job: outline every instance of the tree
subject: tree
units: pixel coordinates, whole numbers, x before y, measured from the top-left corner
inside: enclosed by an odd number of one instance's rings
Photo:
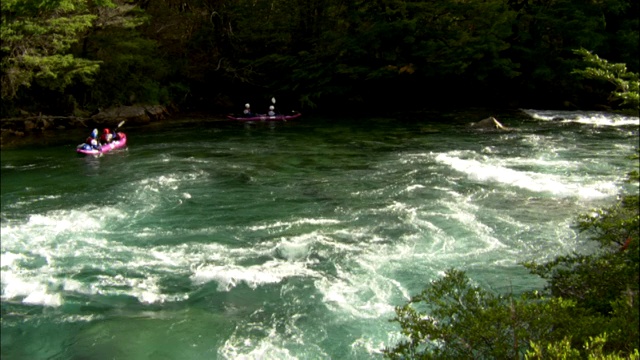
[[[503,295],[493,294],[473,285],[463,272],[449,269],[443,278],[434,281],[420,294],[411,298],[405,305],[396,308],[396,317],[391,320],[399,323],[405,339],[394,346],[383,350],[386,357],[393,359],[431,358],[436,359],[473,358],[487,359],[494,358],[520,358],[526,355],[530,359],[557,358],[558,354],[569,355],[563,358],[580,358],[601,355],[614,359],[638,356],[638,312],[637,291],[619,294],[613,304],[613,309],[608,315],[592,311],[579,302],[557,296],[544,296],[536,292],[523,294],[518,297],[512,294]]]
[[[87,0],[40,1],[34,0],[5,0],[0,4],[2,25],[0,33],[2,57],[0,64],[2,71],[2,100],[12,100],[21,88],[28,88],[35,82],[46,88],[60,90],[68,86],[76,79],[89,83],[99,68],[99,62],[76,57],[69,53],[71,46],[80,40],[81,35],[90,28],[97,15],[91,14]],[[110,0],[100,0],[95,3],[104,6],[113,6]]]
[[[95,85],[79,84],[68,91],[80,100],[83,107],[93,110],[99,107],[104,108],[115,105],[130,105],[136,103],[146,103],[155,104],[168,102],[168,95],[161,83],[168,71],[166,62],[157,52],[157,42],[144,35],[139,29],[150,21],[150,16],[136,5],[118,0],[116,7],[93,9],[97,16],[93,26],[83,38],[82,46],[75,49],[77,55],[101,63],[100,70],[95,77]]]
[[[156,56],[152,55],[141,61],[139,53],[147,54],[153,45],[150,41],[136,37],[135,28],[147,20],[137,7],[127,0],[9,0],[2,2],[2,28],[0,35],[2,42],[0,67],[2,71],[2,92],[3,114],[9,114],[17,108],[58,113],[86,114],[80,107],[96,108],[122,102],[121,97],[156,91],[152,83],[154,78],[139,69],[149,68]],[[124,66],[138,61],[139,68]]]
[[[528,349],[531,342],[545,343],[560,341],[571,336],[598,335],[592,330],[595,324],[602,324],[602,319],[593,316],[576,306],[575,302],[558,298],[546,298],[536,293],[527,293],[517,297],[512,294],[504,295],[494,294],[472,285],[464,272],[452,269],[447,271],[444,277],[434,281],[420,294],[411,298],[407,304],[396,308],[396,317],[392,320],[400,324],[403,334],[407,339],[393,347],[384,350],[384,354],[391,359],[433,358],[438,359],[473,358],[488,359],[492,358],[511,359],[522,357]]]
[[[572,102],[579,107],[593,106],[593,101],[587,97],[576,77],[570,74],[579,64],[579,60],[573,55],[572,50],[581,47],[588,48],[610,57],[622,58],[627,64],[637,63],[637,46],[630,46],[638,42],[637,2],[632,0],[582,1],[560,0],[509,0],[510,7],[518,12],[517,19],[513,24],[514,34],[510,41],[512,46],[507,52],[513,60],[521,65],[520,70],[522,74],[512,86],[517,87],[521,98],[530,98],[543,103],[532,106],[557,106],[566,101]]]
[[[621,101],[619,107],[634,109],[637,111],[640,107],[640,84],[638,74],[628,71],[626,65],[622,63],[610,63],[605,60],[583,48],[574,50],[574,53],[582,56],[584,60],[589,66],[584,69],[574,70],[573,73],[578,74],[588,79],[594,79],[599,81],[606,82],[614,86],[609,99],[611,101]]]

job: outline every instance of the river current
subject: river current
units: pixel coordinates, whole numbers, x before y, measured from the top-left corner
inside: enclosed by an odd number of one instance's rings
[[[634,164],[628,158],[637,148],[639,119],[605,113],[526,110],[495,115],[511,132],[471,130],[467,123],[480,120],[469,115],[434,114],[409,120],[380,118],[355,119],[304,117],[289,122],[244,124],[205,118],[187,118],[141,127],[122,126],[129,138],[128,148],[95,158],[76,155],[74,148],[85,133],[44,141],[36,146],[1,150],[1,354],[3,359],[381,359],[381,350],[402,338],[397,324],[390,321],[395,309],[450,268],[465,270],[474,283],[501,293],[541,289],[545,283],[525,270],[519,263],[532,260],[543,261],[575,251],[588,251],[593,247],[573,225],[577,215],[613,202],[625,185],[624,177]]]

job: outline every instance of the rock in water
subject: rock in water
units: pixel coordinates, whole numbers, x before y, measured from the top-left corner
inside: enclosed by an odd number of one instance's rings
[[[509,129],[501,124],[498,120],[493,117],[488,117],[476,123],[471,123],[471,127],[475,128],[484,129],[485,129],[508,130],[510,130]]]

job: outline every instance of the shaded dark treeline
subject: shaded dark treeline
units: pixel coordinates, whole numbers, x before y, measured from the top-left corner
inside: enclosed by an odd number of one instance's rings
[[[432,1],[374,0],[195,0],[191,1],[163,0],[112,1],[58,0],[49,13],[36,5],[43,1],[24,1],[34,7],[16,6],[17,0],[3,1],[2,65],[3,87],[3,116],[22,109],[30,112],[69,113],[95,112],[98,108],[137,103],[162,103],[183,110],[234,111],[247,101],[265,107],[272,96],[277,96],[279,109],[330,111],[343,108],[356,112],[431,108],[436,106],[579,107],[616,106],[607,100],[611,90],[604,84],[586,81],[571,73],[583,63],[571,50],[583,47],[613,62],[626,63],[630,71],[639,71],[638,0],[454,0]],[[42,19],[45,29],[55,19],[81,13],[90,16],[90,25],[76,27],[68,49],[56,50],[88,63],[58,66],[51,77],[41,75],[46,63],[20,60],[20,46],[38,47],[15,34],[27,28],[12,25]],[[55,8],[73,2],[74,10]]]

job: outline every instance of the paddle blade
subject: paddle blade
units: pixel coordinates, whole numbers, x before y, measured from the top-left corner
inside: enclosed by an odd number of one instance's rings
[[[271,100],[274,105],[276,102],[275,96],[274,98],[273,96]]]
[[[117,129],[121,127],[123,124],[124,126],[125,120],[124,120],[120,122],[116,128]]]

